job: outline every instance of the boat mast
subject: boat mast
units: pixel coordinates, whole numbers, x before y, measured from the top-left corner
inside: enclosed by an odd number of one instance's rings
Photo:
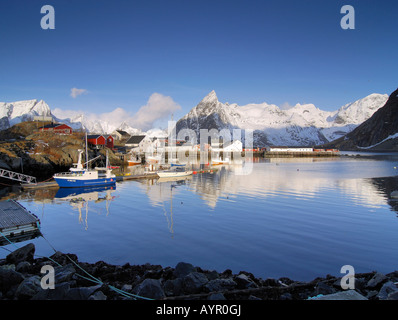
[[[88,158],[88,152],[87,137],[87,132],[86,130],[85,137],[85,141],[86,147],[85,145],[86,153],[86,168],[88,171],[88,161],[89,163]]]
[[[106,168],[109,169],[109,163],[108,154],[108,150],[106,150]]]

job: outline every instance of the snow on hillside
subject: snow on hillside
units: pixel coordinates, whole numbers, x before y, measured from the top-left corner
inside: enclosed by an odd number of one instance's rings
[[[28,120],[32,120],[34,116],[44,115],[45,116],[51,116],[51,111],[48,105],[42,100],[28,100],[24,101],[19,101],[8,103],[0,102],[0,113],[1,125],[0,129],[5,129],[17,123]]]
[[[0,102],[0,130],[3,130],[23,121],[29,121],[33,120],[35,116],[43,116],[52,117],[54,121],[67,124],[76,130],[81,129],[85,130],[90,133],[105,134],[110,134],[116,129],[125,131],[132,135],[135,134],[142,134],[141,130],[133,128],[126,123],[117,123],[88,117],[85,115],[76,113],[71,115],[64,113],[58,109],[56,109],[52,112],[49,106],[42,100],[38,100],[32,99],[7,103],[5,102]]]
[[[184,128],[192,128],[199,136],[199,129],[210,129],[237,128],[254,130],[254,141],[260,144],[301,145],[312,145],[321,144],[336,139],[349,132],[371,116],[376,111],[386,103],[389,95],[372,94],[364,98],[348,104],[333,112],[320,110],[312,104],[297,104],[292,108],[284,110],[275,105],[268,103],[240,105],[219,102],[214,89],[195,107],[177,123],[177,130]]]

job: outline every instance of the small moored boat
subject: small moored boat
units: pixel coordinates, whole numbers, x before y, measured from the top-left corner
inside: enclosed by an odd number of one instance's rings
[[[193,171],[187,170],[186,171],[184,167],[174,167],[169,170],[158,171],[157,174],[158,176],[162,178],[167,177],[177,177],[188,176],[193,174]]]
[[[212,160],[212,165],[222,165],[229,164],[230,162],[229,158],[227,158],[223,159],[219,158],[220,159]]]

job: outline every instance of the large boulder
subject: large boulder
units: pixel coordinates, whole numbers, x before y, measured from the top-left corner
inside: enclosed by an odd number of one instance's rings
[[[204,285],[208,282],[208,278],[203,273],[195,272],[191,272],[183,278],[183,290],[184,292],[189,294],[193,294],[201,292]]]
[[[135,294],[145,298],[156,299],[161,299],[165,297],[165,294],[161,286],[161,284],[160,280],[147,278],[134,289]]]
[[[174,272],[174,276],[177,278],[184,277],[190,273],[196,271],[195,267],[192,264],[184,262],[179,262],[176,266]]]
[[[33,243],[30,243],[16,250],[9,254],[6,258],[6,262],[12,264],[17,264],[22,261],[33,262],[35,250],[35,247]]]
[[[29,299],[31,298],[38,293],[41,289],[41,278],[38,276],[31,276],[31,277],[24,279],[20,284],[17,289],[15,293],[16,298],[19,299]]]
[[[12,269],[13,268],[0,267],[0,292],[7,293],[7,291],[11,289],[14,286],[18,285],[24,280],[24,276],[20,273]]]

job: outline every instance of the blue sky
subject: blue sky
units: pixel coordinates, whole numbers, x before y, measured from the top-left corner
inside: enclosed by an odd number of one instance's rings
[[[390,93],[398,87],[397,1],[354,0],[340,1],[331,0],[245,1],[203,0],[199,1],[181,0],[146,1],[60,0],[48,1],[26,0],[2,1],[0,3],[0,101],[8,102],[29,99],[43,99],[52,108],[104,113],[121,107],[132,115],[147,103],[154,92],[170,98],[182,108],[174,112],[175,119],[183,116],[209,92],[215,90],[220,101],[241,104],[268,102],[279,105],[285,104],[312,103],[322,110],[332,110],[372,93]],[[355,8],[355,30],[344,30],[340,27],[341,7],[348,4]],[[40,8],[48,3],[55,8],[55,30],[42,30]],[[71,98],[71,88],[88,90],[83,94]]]

